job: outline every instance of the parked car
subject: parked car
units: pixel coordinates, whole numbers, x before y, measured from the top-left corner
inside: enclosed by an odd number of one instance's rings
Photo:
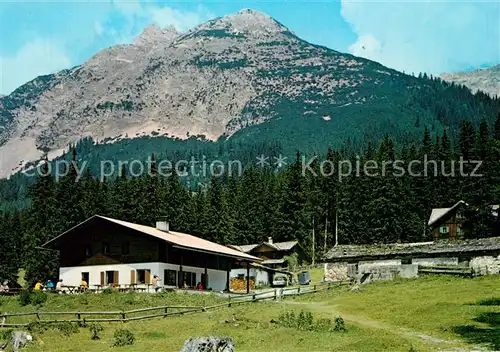
[[[288,281],[286,276],[278,275],[273,278],[273,282],[272,283],[274,287],[281,287],[286,286]]]

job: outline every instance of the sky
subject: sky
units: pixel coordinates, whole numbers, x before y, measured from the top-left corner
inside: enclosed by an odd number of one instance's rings
[[[83,63],[99,51],[113,45],[130,43],[148,25],[153,23],[163,27],[172,25],[181,31],[186,31],[207,20],[249,8],[267,13],[286,26],[300,37],[310,42],[377,61],[389,67],[409,73],[425,72],[435,74],[446,72],[458,72],[500,64],[500,0],[386,0],[382,1],[364,0],[299,0],[235,1],[185,0],[181,1],[99,0],[54,0],[50,1],[30,0],[0,0],[0,94],[8,94],[21,85],[40,75],[51,73]]]

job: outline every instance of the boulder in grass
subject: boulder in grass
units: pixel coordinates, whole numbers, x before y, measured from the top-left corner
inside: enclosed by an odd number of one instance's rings
[[[32,336],[28,333],[21,331],[13,331],[11,335],[9,340],[5,344],[0,346],[0,350],[5,350],[9,344],[12,345],[12,351],[17,352],[26,345],[27,342],[33,340]]]
[[[186,340],[182,349],[181,352],[233,352],[235,351],[233,338],[229,337],[207,337],[193,338],[191,337],[187,340]]]

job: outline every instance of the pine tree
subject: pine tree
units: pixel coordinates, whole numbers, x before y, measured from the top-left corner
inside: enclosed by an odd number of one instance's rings
[[[40,249],[40,246],[56,236],[60,234],[59,211],[58,201],[56,198],[56,186],[52,177],[49,172],[47,161],[43,165],[34,185],[30,189],[30,195],[32,203],[26,223],[24,238],[23,237],[24,251],[23,266],[25,270],[25,279],[28,285],[32,285],[38,280],[54,279],[58,277],[58,253],[52,250]]]
[[[23,251],[21,239],[21,234],[23,230],[18,211],[13,211],[11,212],[0,212],[0,243],[3,243],[0,247],[0,283],[3,283],[6,279],[10,284],[10,286],[17,281],[17,276],[19,269],[21,266],[21,258]]]
[[[82,207],[81,200],[83,196],[82,187],[80,180],[83,175],[78,175],[78,169],[76,149],[72,147],[72,159],[68,167],[67,172],[56,184],[56,193],[55,191],[58,207],[58,222],[57,233],[61,233],[75,226],[86,219]]]
[[[278,213],[277,234],[278,240],[284,241],[289,240],[298,240],[305,253],[311,254],[311,230],[307,225],[309,220],[305,211],[306,203],[306,198],[304,180],[301,174],[302,166],[301,168],[300,154],[297,152],[296,161],[283,173],[284,183],[281,198],[281,204]]]

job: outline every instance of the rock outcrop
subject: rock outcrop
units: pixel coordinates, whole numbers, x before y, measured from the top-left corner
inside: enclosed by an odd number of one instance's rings
[[[201,337],[199,338],[191,338],[186,341],[181,351],[182,352],[233,352],[235,351],[233,339],[230,337]]]
[[[474,93],[479,90],[489,94],[492,96],[500,96],[500,64],[487,68],[474,70],[469,72],[451,73],[445,73],[441,75],[441,78],[447,81],[453,82],[464,85],[470,89]]]

